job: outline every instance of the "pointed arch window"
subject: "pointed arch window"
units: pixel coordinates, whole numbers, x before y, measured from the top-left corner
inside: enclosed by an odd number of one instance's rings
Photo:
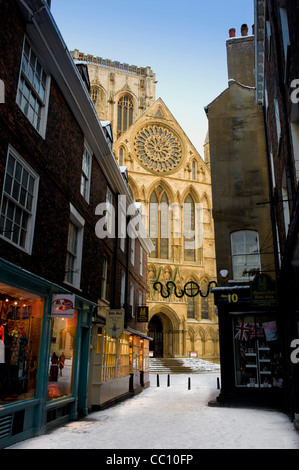
[[[167,259],[169,258],[169,201],[166,193],[164,189],[160,186],[159,186],[153,190],[150,199],[150,207],[149,211],[150,221],[150,236],[155,248],[150,256],[154,258]]]
[[[123,166],[124,162],[124,152],[123,148],[120,148],[119,153],[119,166]]]
[[[184,236],[184,261],[196,261],[195,240],[195,204],[192,197],[189,193],[184,201],[183,212],[183,218],[184,228],[183,232]]]
[[[195,180],[196,178],[196,174],[197,170],[196,165],[196,163],[193,159],[192,164],[192,179]]]
[[[124,96],[120,98],[118,102],[118,106],[117,129],[117,138],[121,135],[132,125],[133,121],[133,108],[134,110],[133,102],[132,98],[128,95],[124,95]]]

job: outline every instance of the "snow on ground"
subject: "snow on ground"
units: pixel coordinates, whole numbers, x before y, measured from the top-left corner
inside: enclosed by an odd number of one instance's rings
[[[24,441],[10,447],[14,449],[162,449],[299,449],[299,433],[295,430],[294,425],[286,415],[281,412],[257,409],[213,407],[207,405],[210,400],[216,398],[219,392],[217,385],[218,373],[210,372],[201,374],[176,374],[170,376],[170,386],[168,387],[166,374],[160,376],[160,387],[157,387],[156,374],[151,375],[151,386],[140,394],[104,410],[90,413],[87,417],[51,431],[46,434]],[[190,376],[192,389],[188,390],[188,380]]]

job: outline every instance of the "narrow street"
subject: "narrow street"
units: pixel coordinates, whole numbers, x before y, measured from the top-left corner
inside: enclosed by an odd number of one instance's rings
[[[299,449],[299,433],[295,430],[294,425],[286,415],[280,412],[260,409],[209,407],[208,402],[216,398],[219,392],[217,388],[217,372],[203,373],[170,375],[170,386],[167,386],[167,374],[159,374],[159,387],[157,387],[157,374],[151,374],[151,386],[138,395],[104,410],[91,413],[83,419],[53,430],[41,436],[24,441],[10,447],[12,449],[162,449]],[[187,386],[190,377],[190,390]],[[135,432],[131,433],[134,426]]]

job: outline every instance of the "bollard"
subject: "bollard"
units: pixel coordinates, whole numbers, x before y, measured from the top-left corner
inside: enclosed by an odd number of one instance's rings
[[[217,377],[217,389],[220,389],[220,384],[219,377]]]
[[[170,385],[170,375],[168,374],[167,386],[169,387]]]
[[[157,387],[159,387],[160,386],[159,381],[159,374],[157,374]]]
[[[191,380],[189,376],[188,381],[188,390],[191,390]]]

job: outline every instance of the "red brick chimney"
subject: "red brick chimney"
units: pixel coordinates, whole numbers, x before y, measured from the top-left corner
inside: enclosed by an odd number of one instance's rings
[[[241,27],[241,36],[247,36],[248,34],[248,26],[245,24],[244,23]]]

